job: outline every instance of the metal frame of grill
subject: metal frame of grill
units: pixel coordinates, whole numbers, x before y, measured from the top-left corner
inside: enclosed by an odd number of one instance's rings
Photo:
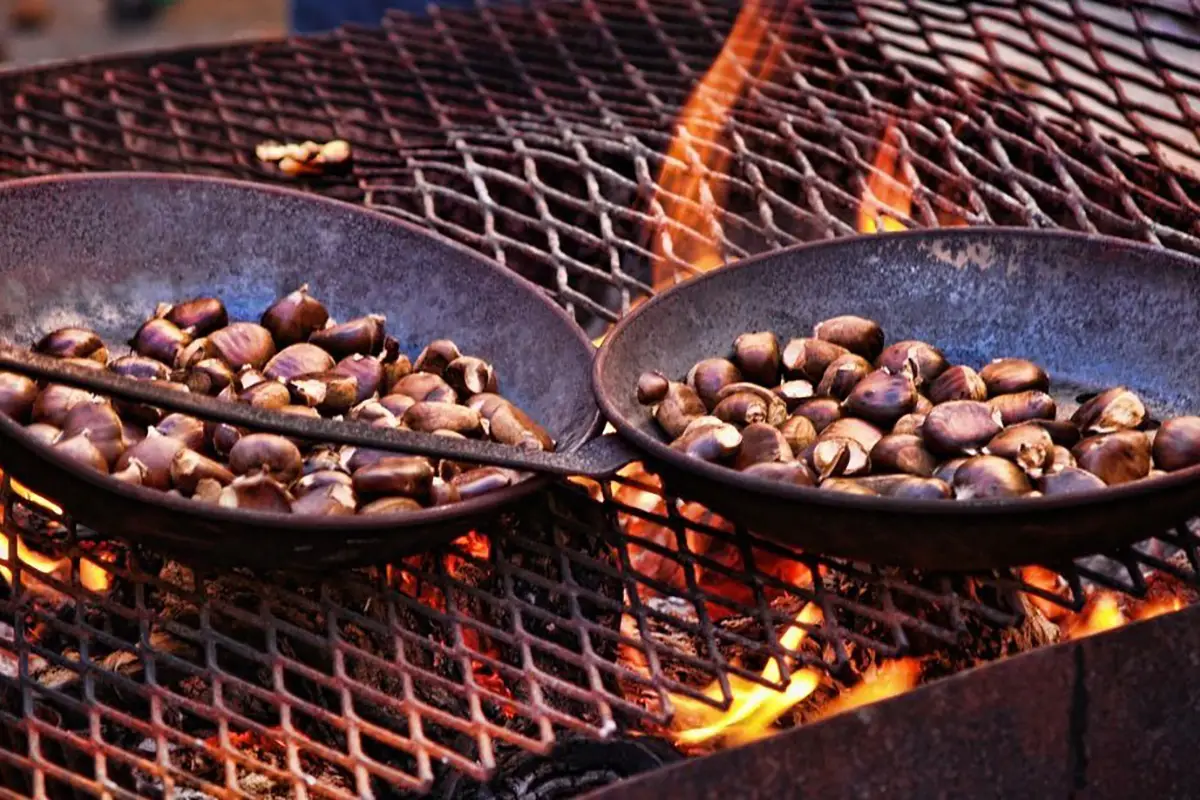
[[[914,199],[907,227],[956,223],[1059,226],[1122,236],[1200,254],[1200,73],[1183,57],[1200,39],[1200,12],[1150,4],[1039,0],[958,4],[894,0],[788,6],[774,42],[782,54],[778,71],[748,82],[720,139],[730,170],[719,175],[688,154],[704,188],[694,229],[666,220],[663,202],[690,202],[656,186],[679,109],[722,45],[737,9],[707,0],[584,0],[390,17],[380,29],[347,28],[328,36],[78,62],[0,76],[0,175],[127,169],[190,172],[288,183],[383,210],[467,244],[533,279],[596,332],[650,292],[651,230],[668,237],[679,278],[691,268],[675,255],[691,240],[713,244],[729,259],[797,242],[852,233],[875,153],[887,129]],[[38,796],[70,787],[122,797],[177,790],[236,791],[254,774],[309,797],[428,789],[443,764],[483,779],[506,747],[546,753],[563,730],[602,738],[624,728],[668,725],[673,695],[700,698],[695,675],[719,682],[727,705],[731,675],[762,683],[761,664],[775,659],[781,689],[802,666],[842,675],[856,652],[904,655],[918,638],[952,645],[971,628],[1015,626],[1033,596],[1079,611],[1090,583],[1140,597],[1153,570],[1200,586],[1200,536],[1185,522],[1130,549],[1054,567],[1063,591],[1036,588],[1009,571],[967,577],[906,574],[794,553],[680,504],[641,475],[585,488],[564,484],[488,528],[486,557],[457,543],[426,559],[321,578],[210,572],[131,547],[111,548],[3,487],[5,529],[35,552],[66,556],[69,569],[40,574],[18,546],[0,560],[15,575],[0,605],[0,680],[5,692],[0,764]],[[254,159],[261,140],[349,139],[356,155],[349,173],[293,182]],[[778,641],[799,600],[816,601],[826,618],[797,652]],[[675,571],[674,583],[638,571],[643,554],[654,553]],[[80,578],[96,568],[113,577],[112,593],[91,593]],[[619,647],[635,650],[647,667],[640,673],[614,660]],[[800,570],[815,577],[813,589],[798,589],[785,576]],[[736,593],[704,588],[711,575]],[[715,609],[746,624],[723,627]],[[726,659],[730,645],[752,659]]]

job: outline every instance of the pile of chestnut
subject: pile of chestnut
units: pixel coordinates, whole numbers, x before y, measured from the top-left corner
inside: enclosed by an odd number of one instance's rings
[[[640,375],[636,389],[639,402],[652,407],[655,418],[676,451],[768,480],[850,493],[920,499],[991,499],[1075,493],[1134,481],[1200,464],[1200,416],[1177,417],[1157,425],[1136,393],[1124,387],[1110,388],[1086,399],[1068,419],[1059,419],[1046,370],[1028,360],[1002,357],[978,369],[949,363],[939,348],[921,341],[901,341],[886,347],[883,329],[873,320],[847,314],[818,323],[811,337],[791,339],[782,349],[774,332],[750,332],[737,337],[730,357],[707,358],[694,365],[681,383],[654,371]]]
[[[452,437],[478,437],[528,449],[552,450],[555,445],[545,429],[499,393],[496,372],[485,360],[462,353],[451,340],[433,340],[413,362],[399,350],[398,342],[386,334],[384,317],[373,314],[335,325],[325,306],[303,287],[276,301],[256,322],[230,321],[225,305],[217,298],[200,298],[161,307],[133,334],[131,353],[115,357],[97,334],[84,328],[64,328],[45,335],[33,348],[38,352],[138,380],[157,381],[172,388],[299,415],[356,419],[377,426],[429,432]],[[115,402],[63,384],[40,385],[26,376],[4,372],[0,374],[0,412],[24,424],[29,432],[59,453],[118,480],[232,508],[320,515],[374,514],[412,511],[451,503],[508,486],[523,476],[513,471],[359,448],[318,445],[126,402]]]

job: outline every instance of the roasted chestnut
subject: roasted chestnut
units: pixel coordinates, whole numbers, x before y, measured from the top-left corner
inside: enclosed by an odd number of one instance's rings
[[[409,396],[415,401],[425,401],[457,403],[458,397],[457,392],[439,376],[432,373],[414,372],[398,380],[392,387],[389,394],[401,394]]]
[[[781,356],[779,345],[774,333],[766,331],[741,334],[734,342],[734,362],[740,370],[745,379],[766,386],[774,385],[779,381]]]
[[[144,323],[135,334],[130,345],[140,354],[160,361],[169,366],[176,365],[185,347],[191,343],[193,337],[167,320],[160,318],[152,318]]]
[[[909,434],[888,434],[879,439],[869,453],[872,469],[877,472],[889,473],[898,472],[923,477],[931,477],[938,464],[937,460],[926,448],[920,436]]]
[[[171,488],[170,466],[175,457],[185,446],[183,442],[175,438],[164,436],[155,429],[150,429],[145,439],[129,447],[116,462],[117,471],[126,470],[131,462],[138,462],[142,467],[142,485],[164,491]]]
[[[235,476],[225,465],[185,447],[178,452],[170,464],[169,471],[172,484],[184,494],[190,496],[195,492],[200,481],[205,479],[214,481],[223,486],[230,484]]]
[[[233,382],[235,374],[231,368],[218,358],[203,359],[185,371],[183,378],[183,382],[191,392],[211,396],[218,394]]]
[[[352,488],[348,485],[330,484],[311,491],[292,501],[292,512],[296,514],[303,514],[321,516],[337,516],[354,514],[357,502]]]
[[[887,474],[885,475],[870,475],[855,479],[859,483],[880,495],[894,498],[916,500],[941,500],[953,498],[954,494],[952,487],[946,481],[933,477],[923,477],[907,474]]]
[[[789,412],[795,408],[802,402],[814,396],[814,386],[806,380],[798,379],[785,381],[776,387],[772,391],[784,401]]]
[[[914,365],[913,376],[914,382],[918,385],[928,385],[945,371],[949,365],[942,351],[927,343],[915,340],[907,340],[892,344],[883,350],[876,362],[877,368],[886,369],[893,373],[900,373],[910,364]]]
[[[508,403],[495,410],[488,422],[488,429],[493,439],[500,443],[520,447],[524,449],[550,451],[554,450],[555,444],[549,433],[515,405]]]
[[[884,334],[877,322],[853,315],[844,315],[828,319],[817,324],[814,329],[814,336],[819,339],[835,343],[871,362],[879,356],[884,346]]]
[[[843,404],[846,412],[885,428],[890,428],[898,419],[911,411],[916,402],[917,392],[913,379],[906,370],[895,374],[882,368],[866,376],[853,387]]]
[[[514,475],[511,471],[496,467],[481,467],[455,475],[449,483],[457,492],[462,500],[467,500],[509,486],[513,481]]]
[[[1057,409],[1055,401],[1049,394],[1035,389],[1011,394],[1002,394],[994,396],[988,401],[988,405],[998,413],[1004,425],[1013,425],[1032,420],[1054,420]]]
[[[638,402],[643,405],[653,405],[659,403],[665,396],[669,387],[669,380],[658,371],[648,371],[640,375],[637,382],[636,395]]]
[[[1107,433],[1119,430],[1139,428],[1145,421],[1147,414],[1145,406],[1137,394],[1124,387],[1115,387],[1104,391],[1084,403],[1072,416],[1071,420],[1082,433]]]
[[[709,410],[713,409],[718,401],[717,396],[725,386],[743,381],[742,373],[731,361],[721,358],[709,358],[696,363],[688,373],[685,379],[686,383],[694,389]],[[646,373],[651,377],[658,373]],[[657,388],[653,385],[647,388]]]
[[[367,504],[359,512],[364,515],[374,515],[415,512],[422,509],[421,503],[407,497],[385,497]]]
[[[935,470],[933,476],[947,483],[952,483],[954,474],[957,470],[967,459],[963,457],[948,460],[940,464]]]
[[[1011,461],[997,456],[987,455],[980,455],[969,458],[963,462],[954,473],[952,484],[956,499],[961,500],[995,499],[1015,497],[1029,493],[1034,489],[1025,472]]]
[[[816,482],[811,470],[801,461],[794,460],[787,462],[761,462],[749,465],[743,470],[743,474],[773,482],[808,487],[814,486]]]
[[[815,427],[809,419],[799,414],[793,414],[778,428],[795,454],[799,453],[815,441],[818,435]]]
[[[86,436],[89,440],[101,453],[109,466],[113,465],[127,448],[123,433],[122,421],[111,404],[106,399],[97,398],[76,404],[66,416],[62,426],[62,438],[66,439],[81,435]]]
[[[307,285],[303,285],[297,290],[276,301],[262,316],[260,320],[261,325],[270,332],[278,346],[284,347],[307,340],[312,333],[324,327],[329,317],[325,306],[309,294]]]
[[[1073,450],[1078,466],[1096,475],[1109,486],[1115,485],[1147,477],[1151,468],[1151,443],[1145,433],[1132,430],[1124,430],[1083,439]]]
[[[1153,448],[1154,463],[1157,468],[1170,472],[1191,467],[1200,464],[1200,416],[1184,416],[1165,421],[1155,433]]]
[[[215,348],[218,357],[235,370],[248,366],[261,371],[276,353],[275,344],[270,332],[260,325],[246,322],[235,322],[210,334],[208,338]]]
[[[818,434],[818,440],[833,438],[850,438],[860,443],[865,450],[869,452],[878,442],[884,434],[880,429],[868,422],[854,418],[845,418],[835,421],[829,425]]]
[[[758,463],[777,462],[788,462],[794,459],[793,452],[784,435],[775,427],[762,422],[746,426],[741,432],[741,445],[736,454],[733,465],[735,469],[741,470]]]
[[[422,401],[414,404],[403,415],[403,423],[414,431],[429,432],[446,430],[469,436],[479,436],[483,432],[481,415],[475,410],[457,404]]]
[[[1071,466],[1067,466],[1059,470],[1046,473],[1038,481],[1038,488],[1044,496],[1056,496],[1106,488],[1106,484],[1099,477],[1088,471]]]
[[[934,405],[956,400],[965,400],[982,401],[987,399],[988,388],[977,372],[967,365],[956,365],[947,369],[936,378],[929,387],[928,394],[930,400]]]
[[[878,492],[866,485],[862,483],[860,479],[850,478],[831,477],[820,482],[820,489],[828,491],[835,491],[843,493],[867,496],[879,496]]]
[[[870,365],[867,360],[853,353],[849,353],[835,359],[827,368],[816,390],[817,395],[836,398],[843,401],[851,392],[855,386],[871,372]]]
[[[90,439],[86,434],[77,434],[70,437],[65,437],[56,442],[52,448],[58,454],[64,456],[81,465],[107,474],[109,470],[109,461]]]
[[[659,425],[671,439],[677,438],[692,420],[707,413],[707,408],[694,389],[686,384],[671,381],[666,394],[656,408],[654,414]]]
[[[817,397],[800,402],[793,410],[793,416],[801,416],[809,420],[818,434],[831,423],[843,417],[841,404],[838,400],[827,397]]]
[[[379,353],[382,347],[385,334],[385,317],[372,314],[340,324],[314,331],[309,338],[310,342],[324,349],[337,360],[356,353],[367,355],[373,355]]]
[[[1009,427],[1000,432],[990,441],[985,449],[986,453],[1009,459],[1026,471],[1031,477],[1036,478],[1053,467],[1054,459],[1054,444],[1048,432],[1037,423],[1029,422]]]
[[[909,413],[898,419],[892,429],[892,433],[897,434],[908,434],[921,435],[922,430],[926,415],[925,413]]]
[[[58,428],[44,423],[33,423],[25,426],[25,431],[31,435],[37,441],[44,445],[49,446],[59,439],[62,431]]]
[[[339,469],[324,469],[305,474],[292,484],[291,490],[295,497],[300,497],[316,489],[335,484],[344,485],[348,487],[352,487],[352,479],[349,474]]]
[[[223,507],[262,512],[291,513],[291,497],[284,486],[268,474],[256,474],[239,477],[222,489],[218,499],[218,504]]]
[[[139,380],[169,380],[173,376],[169,367],[163,363],[155,359],[135,354],[130,354],[115,359],[108,366],[109,370],[120,376]]]
[[[102,365],[107,363],[109,354],[105,344],[97,334],[87,329],[68,327],[59,329],[45,335],[34,347],[35,352],[59,358],[79,358],[93,360]]]
[[[352,376],[330,371],[328,372],[304,374],[288,381],[287,386],[292,399],[295,403],[315,408],[322,414],[333,415],[345,415],[355,403],[357,396],[357,380]]]
[[[174,362],[174,368],[186,370],[205,360],[218,359],[220,354],[214,343],[207,337],[201,337],[192,340],[179,351]]]
[[[291,403],[292,395],[288,387],[274,380],[258,381],[237,395],[238,401],[259,408],[273,409],[278,410]]]
[[[286,382],[301,375],[326,372],[334,369],[335,361],[326,351],[312,344],[303,342],[288,346],[274,355],[266,364],[263,370],[265,377]]]
[[[838,358],[849,353],[847,349],[835,343],[816,338],[798,338],[790,341],[784,349],[781,360],[786,376],[791,379],[804,379],[816,384],[820,382],[830,364]]]
[[[1039,365],[1027,360],[1016,358],[1001,358],[994,360],[980,370],[979,375],[987,387],[989,396],[1012,394],[1028,391],[1047,391],[1051,382],[1047,374]]]
[[[360,467],[353,472],[352,479],[354,488],[359,495],[365,497],[394,496],[404,496],[418,499],[428,497],[435,471],[429,460],[423,457],[396,456],[389,454],[375,463]]]
[[[383,380],[384,370],[384,365],[377,357],[352,354],[338,362],[332,370],[337,373],[353,377],[357,382],[356,404],[360,404],[375,396]]]
[[[222,301],[216,298],[207,297],[194,299],[160,308],[156,316],[164,318],[178,327],[195,336],[204,336],[213,331],[223,327],[228,323],[228,314]]]
[[[61,428],[65,421],[67,415],[75,405],[92,400],[95,396],[85,391],[60,384],[50,384],[40,392],[33,404],[32,411],[32,418],[34,422],[43,422]]]
[[[0,413],[22,423],[28,421],[39,393],[36,382],[25,376],[9,372],[0,372]]]
[[[1053,446],[1050,466],[1047,472],[1054,472],[1069,467],[1077,467],[1076,459],[1068,448],[1056,444]]]
[[[229,465],[236,474],[244,474],[256,471],[267,473],[284,483],[288,483],[298,477],[303,465],[303,459],[296,445],[283,436],[265,433],[253,433],[241,437],[229,452]]]
[[[418,401],[413,398],[403,394],[392,394],[380,398],[378,402],[383,409],[389,412],[398,419],[402,418],[405,413]]]
[[[199,419],[179,413],[171,413],[163,418],[155,427],[158,432],[164,435],[178,439],[183,442],[185,446],[193,450],[200,451],[206,446],[207,438],[204,422]]]
[[[822,481],[831,477],[848,477],[866,474],[870,469],[869,451],[857,440],[845,438],[831,438],[818,441],[808,449],[808,459],[809,465]]]
[[[946,402],[936,406],[927,416],[922,429],[922,437],[930,451],[938,455],[950,456],[975,455],[1003,428],[998,412],[993,412],[985,402],[963,400]]]

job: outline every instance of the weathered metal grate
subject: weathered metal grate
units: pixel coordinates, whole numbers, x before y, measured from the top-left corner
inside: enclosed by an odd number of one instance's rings
[[[596,332],[651,291],[651,230],[665,232],[680,277],[689,267],[673,254],[707,241],[728,258],[852,231],[881,140],[896,147],[913,208],[894,214],[906,226],[1008,224],[1094,230],[1200,254],[1200,72],[1187,54],[1200,40],[1196,9],[1164,9],[1145,2],[935,2],[878,0],[790,5],[773,42],[781,56],[771,76],[749,77],[718,144],[729,172],[717,173],[687,155],[704,188],[694,226],[666,221],[663,202],[692,203],[656,185],[679,110],[721,47],[737,8],[703,0],[587,0],[391,17],[381,29],[349,29],[324,37],[77,63],[0,76],[0,174],[129,169],[202,173],[295,184],[255,160],[253,147],[264,139],[348,138],[356,154],[350,172],[297,185],[396,214],[474,247],[537,281]],[[116,796],[381,796],[428,788],[443,767],[483,778],[507,746],[544,753],[564,730],[595,737],[670,722],[673,695],[697,697],[702,683],[718,680],[727,703],[732,676],[783,687],[803,665],[842,675],[862,652],[888,657],[1016,623],[1031,596],[1082,609],[1086,581],[1139,597],[1153,568],[1197,585],[1200,539],[1183,524],[1125,552],[1056,567],[1066,589],[1054,594],[1015,575],[921,576],[819,559],[755,539],[662,494],[642,475],[599,487],[600,505],[566,484],[481,534],[419,561],[324,577],[217,573],[93,539],[64,520],[49,523],[4,485],[5,526],[33,551],[9,548],[13,590],[0,601],[0,721],[0,783],[34,795],[62,795],[65,786]],[[801,600],[816,601],[825,617],[798,651],[779,643]],[[96,571],[112,575],[112,590],[96,593],[83,585]],[[37,554],[67,555],[46,574],[39,572]],[[771,657],[781,666],[778,682],[759,675]]]

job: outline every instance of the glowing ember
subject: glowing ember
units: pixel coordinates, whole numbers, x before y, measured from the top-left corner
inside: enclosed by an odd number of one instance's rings
[[[1174,597],[1143,604],[1133,615],[1135,620],[1144,620],[1181,610],[1185,604],[1181,597]]]
[[[1077,639],[1114,629],[1125,624],[1126,619],[1118,604],[1116,595],[1108,591],[1102,591],[1097,593],[1080,615],[1069,620],[1064,631],[1069,639]]]
[[[912,205],[912,187],[902,174],[899,152],[900,138],[899,130],[893,121],[889,123],[881,139],[859,208],[857,230],[866,233],[903,231],[907,227],[893,215],[909,216]]]
[[[16,494],[27,501],[37,505],[41,506],[55,515],[62,515],[63,509],[52,501],[42,496],[35,493],[15,480],[11,480],[11,486]]]
[[[823,718],[886,699],[907,692],[917,685],[921,672],[921,663],[912,657],[885,662],[877,668],[873,668],[864,675],[861,683],[845,691],[822,708],[818,718]]]
[[[675,224],[661,224],[653,243],[655,257],[653,283],[658,289],[674,283],[680,263],[698,273],[721,267],[726,260],[713,242],[720,239],[720,225],[714,212],[724,206],[726,191],[724,179],[732,159],[732,151],[720,143],[732,112],[750,80],[769,76],[779,56],[776,45],[763,46],[774,23],[772,12],[759,0],[747,0],[715,61],[692,92],[676,123],[677,134],[672,140],[656,184],[660,187],[655,199],[666,219]]]
[[[749,742],[769,735],[771,727],[784,713],[811,694],[819,686],[820,676],[816,671],[807,668],[792,673],[789,682],[783,692],[738,676],[729,676],[732,701],[728,710],[722,711],[692,698],[673,696],[672,700],[676,706],[676,740],[683,745],[697,745],[719,738],[723,743],[733,745]],[[823,615],[815,605],[809,604],[802,609],[793,625],[780,637],[780,645],[794,652],[808,634],[801,625],[813,626],[821,621]],[[764,682],[778,684],[781,678],[780,665],[773,658],[759,674]],[[702,692],[705,696],[718,701],[724,697],[720,682],[714,681]]]

